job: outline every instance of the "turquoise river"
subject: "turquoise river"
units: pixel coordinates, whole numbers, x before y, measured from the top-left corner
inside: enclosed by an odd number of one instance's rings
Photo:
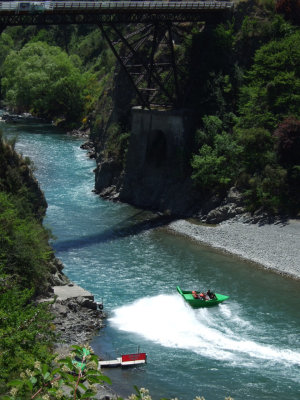
[[[35,173],[46,196],[48,207],[45,223],[52,231],[55,237],[53,244],[57,255],[65,265],[65,272],[69,278],[94,294],[96,301],[103,301],[107,316],[106,325],[93,340],[92,345],[97,354],[112,358],[124,353],[135,352],[138,347],[148,355],[147,364],[139,368],[106,370],[113,381],[113,388],[124,397],[134,392],[134,385],[148,388],[154,400],[176,397],[180,400],[191,400],[198,396],[204,396],[206,400],[222,400],[230,395],[236,400],[254,399],[263,400],[300,400],[300,282],[268,272],[254,265],[198,244],[168,231],[165,227],[153,228],[149,221],[153,214],[126,205],[105,201],[93,193],[95,161],[88,158],[85,151],[80,149],[81,140],[60,133],[50,126],[35,124],[15,124],[1,123],[0,127],[6,136],[18,135],[17,150],[34,161]],[[230,300],[214,308],[195,310],[188,307],[176,291],[176,284],[185,289],[209,289],[230,295]]]

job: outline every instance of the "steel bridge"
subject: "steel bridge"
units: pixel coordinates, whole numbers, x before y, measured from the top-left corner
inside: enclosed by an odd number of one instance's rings
[[[49,1],[0,1],[0,35],[7,26],[23,26],[36,25],[40,26],[53,25],[84,24],[93,24],[99,27],[103,35],[136,91],[140,104],[144,107],[151,108],[159,94],[163,96],[165,105],[180,106],[181,92],[178,83],[179,66],[177,62],[174,49],[176,38],[185,34],[188,30],[185,24],[193,22],[202,22],[206,24],[215,24],[227,18],[233,7],[233,2],[228,0],[180,1],[176,0],[154,1],[122,1],[118,0],[108,1]],[[125,34],[122,25],[133,25],[134,29],[129,29],[129,33]],[[159,50],[164,53],[161,61],[157,56]]]

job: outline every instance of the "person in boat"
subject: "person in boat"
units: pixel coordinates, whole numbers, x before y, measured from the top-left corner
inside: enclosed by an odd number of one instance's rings
[[[193,290],[192,293],[192,294],[195,299],[200,299],[205,300],[205,294],[203,293],[198,294],[197,291]]]
[[[206,297],[205,293],[203,292],[201,292],[198,297],[199,298],[203,300],[207,300]]]
[[[209,289],[206,294],[206,296],[210,299],[215,299],[216,297],[214,293],[209,290],[211,289]]]

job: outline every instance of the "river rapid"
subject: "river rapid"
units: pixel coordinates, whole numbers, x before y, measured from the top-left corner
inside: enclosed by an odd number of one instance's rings
[[[96,301],[103,301],[108,318],[105,326],[93,340],[92,345],[97,354],[111,358],[118,356],[122,353],[135,352],[138,347],[148,355],[147,365],[138,368],[105,370],[113,381],[113,388],[124,397],[135,391],[132,386],[147,387],[154,399],[177,397],[181,400],[192,400],[198,395],[208,400],[221,400],[230,395],[236,400],[252,399],[271,400],[300,400],[300,346],[299,342],[300,320],[300,282],[260,269],[254,265],[193,242],[186,238],[176,235],[163,227],[153,228],[150,221],[154,214],[125,205],[104,201],[93,193],[95,161],[88,158],[85,151],[80,149],[81,140],[60,133],[50,126],[40,124],[15,124],[1,123],[0,127],[6,136],[18,135],[17,150],[34,161],[36,176],[46,196],[48,207],[45,223],[54,233],[53,247],[65,266],[65,273],[73,281],[94,294]],[[230,296],[229,301],[211,309],[192,310],[176,292],[176,284],[185,289],[210,289]]]

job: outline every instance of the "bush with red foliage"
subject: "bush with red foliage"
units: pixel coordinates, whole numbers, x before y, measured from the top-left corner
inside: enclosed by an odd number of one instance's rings
[[[285,18],[295,24],[300,25],[300,0],[278,0],[276,6],[276,12],[280,14],[283,14]]]
[[[284,120],[278,127],[275,131],[274,135],[277,139],[277,152],[279,160],[284,166],[289,166],[300,165],[300,121],[293,117],[289,117]]]

